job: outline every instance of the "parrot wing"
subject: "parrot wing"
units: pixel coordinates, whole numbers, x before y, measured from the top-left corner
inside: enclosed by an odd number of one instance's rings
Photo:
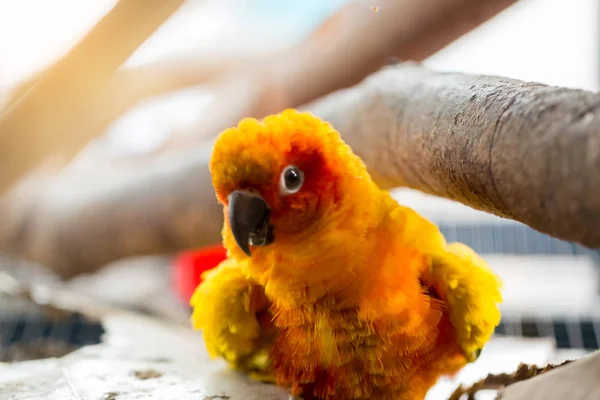
[[[501,290],[502,282],[482,258],[466,245],[461,243],[448,244],[437,226],[409,208],[398,206],[392,216],[402,228],[402,240],[404,245],[417,249],[430,259],[430,268],[423,273],[422,279],[424,284],[433,289],[443,302],[456,333],[457,339],[468,361],[474,361],[478,356],[485,343],[489,340],[500,320],[501,316],[498,305],[502,300]]]
[[[193,309],[192,320],[194,329],[202,330],[209,355],[213,357],[222,356],[232,367],[249,373],[259,380],[266,381],[272,380],[268,355],[275,336],[269,313],[269,303],[262,288],[246,278],[239,263],[232,259],[226,259],[215,268],[203,273],[202,282],[196,289],[190,300]]]
[[[433,257],[428,279],[446,305],[451,322],[457,334],[457,339],[467,358],[471,362],[477,359],[482,348],[492,335],[501,318],[501,314],[498,306],[502,299],[501,290],[502,284],[499,278],[489,267],[486,262],[469,247],[461,243],[453,243],[447,245],[444,252]]]

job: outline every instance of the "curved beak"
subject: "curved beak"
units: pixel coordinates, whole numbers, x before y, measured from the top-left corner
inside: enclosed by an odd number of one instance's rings
[[[228,218],[230,227],[237,244],[244,253],[251,257],[250,245],[255,246],[265,246],[271,243],[274,239],[272,226],[270,224],[270,208],[261,196],[245,191],[237,190],[228,195]]]

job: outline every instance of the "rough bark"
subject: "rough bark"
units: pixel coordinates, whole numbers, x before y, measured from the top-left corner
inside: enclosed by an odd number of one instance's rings
[[[89,132],[75,129],[77,120],[85,117],[84,112],[93,99],[98,95],[114,72],[185,0],[120,0],[69,53],[58,62],[25,84],[0,113],[0,159],[2,163],[0,170],[0,194],[21,178],[53,157],[55,164],[58,156],[64,162],[77,153],[91,137]]]
[[[472,207],[522,222],[536,229],[556,237],[594,247],[600,247],[600,100],[599,94],[496,77],[433,72],[414,63],[386,68],[357,87],[334,94],[309,107],[312,111],[331,122],[364,160],[379,183],[387,187],[406,186],[439,196],[459,201]]]

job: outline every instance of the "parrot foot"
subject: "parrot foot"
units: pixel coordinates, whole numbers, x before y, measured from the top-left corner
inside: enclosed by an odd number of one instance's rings
[[[479,358],[482,351],[482,348],[479,348],[474,351],[470,353],[472,354],[467,355],[467,360],[469,363],[473,363],[474,362]]]

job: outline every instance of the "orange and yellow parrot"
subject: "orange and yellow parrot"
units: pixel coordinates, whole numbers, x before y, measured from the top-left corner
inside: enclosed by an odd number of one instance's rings
[[[218,200],[223,206],[225,221],[222,232],[227,258],[206,273],[191,299],[193,327],[201,329],[210,355],[223,357],[230,365],[260,380],[274,382],[307,399],[422,399],[439,377],[456,373],[468,362],[474,361],[500,321],[501,282],[481,258],[463,243],[448,244],[436,226],[409,208],[403,207],[374,183],[361,159],[346,145],[331,125],[307,113],[288,110],[261,120],[243,119],[237,127],[223,131],[215,142],[209,168]]]

